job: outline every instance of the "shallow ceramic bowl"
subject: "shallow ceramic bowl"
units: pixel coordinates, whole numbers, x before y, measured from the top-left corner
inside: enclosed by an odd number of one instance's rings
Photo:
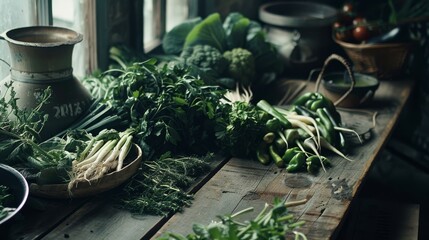
[[[342,101],[337,106],[344,107],[357,107],[369,103],[372,99],[375,93],[379,86],[379,82],[377,78],[366,74],[354,73],[355,85],[351,93]],[[334,102],[342,96],[350,89],[351,83],[347,76],[345,76],[343,72],[335,72],[323,75],[322,84],[325,94]]]
[[[30,186],[30,193],[36,196],[48,198],[56,198],[60,199],[69,198],[79,198],[92,196],[112,189],[124,183],[134,175],[140,167],[142,159],[142,151],[140,147],[134,144],[124,163],[125,167],[119,171],[110,173],[99,179],[86,182],[79,182],[78,184],[74,185],[72,189],[68,190],[68,184],[52,184],[40,185],[33,183]]]
[[[11,167],[0,163],[0,185],[3,185],[9,188],[10,193],[14,198],[4,206],[7,207],[14,208],[14,211],[9,212],[8,216],[0,220],[0,224],[4,223],[10,219],[21,210],[25,203],[27,199],[29,191],[28,185],[25,179],[18,171]]]

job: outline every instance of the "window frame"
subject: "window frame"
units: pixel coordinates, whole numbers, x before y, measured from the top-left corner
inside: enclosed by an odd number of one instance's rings
[[[129,14],[130,14],[128,23],[130,27],[129,38],[129,42],[125,43],[138,52],[144,54],[151,53],[156,51],[161,47],[162,38],[166,32],[166,26],[167,0],[151,0],[154,7],[152,21],[155,25],[153,35],[155,37],[151,42],[144,43],[144,15],[143,17],[144,4],[144,0],[125,0],[127,1],[120,1],[130,5]],[[96,36],[92,36],[97,40],[91,43],[97,45],[91,49],[97,49],[89,54],[96,52],[96,56],[90,56],[87,60],[91,66],[92,70],[99,69],[106,69],[109,61],[109,49],[112,44],[109,40],[112,33],[107,30],[108,26],[104,26],[108,21],[108,17],[109,7],[119,0],[95,0],[95,10]],[[52,0],[37,0],[35,12],[37,25],[53,25],[52,8]],[[200,0],[187,0],[188,10],[188,14],[187,19],[197,17],[202,5]]]
[[[54,25],[53,24],[52,5],[52,0],[37,0],[36,3],[36,17],[37,25],[48,26]]]

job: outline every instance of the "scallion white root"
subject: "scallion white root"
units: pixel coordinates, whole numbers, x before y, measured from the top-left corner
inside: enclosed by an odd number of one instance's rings
[[[334,129],[338,131],[347,132],[355,134],[360,142],[360,143],[364,143],[363,142],[359,134],[355,131],[351,129],[340,127],[334,127]]]
[[[100,140],[96,142],[94,146],[91,150],[86,157],[87,158],[91,157],[92,156],[104,145],[104,141],[102,140]]]
[[[292,125],[293,127],[297,127],[302,129],[306,132],[312,137],[317,140],[316,143],[318,149],[320,149],[320,133],[316,122],[313,118],[300,115],[299,115],[294,112],[292,112],[280,107],[275,107],[276,110],[282,114],[285,115],[288,120]],[[314,132],[316,132],[316,136],[315,137]]]
[[[333,146],[327,141],[323,138],[321,138],[321,146],[333,152],[347,160],[351,162],[355,160],[353,160],[344,155],[343,153]]]
[[[96,180],[111,172],[122,170],[124,163],[124,161],[130,150],[132,145],[132,131],[127,130],[127,131],[120,133],[116,138],[104,139],[107,141],[100,140],[95,142],[95,138],[90,140],[87,145],[94,145],[92,146],[87,146],[83,152],[84,157],[80,157],[81,162],[77,160],[73,161],[73,168],[71,174],[71,179],[68,185],[68,189],[71,190],[75,184],[84,181],[88,181]]]
[[[309,147],[314,153],[318,158],[321,164],[323,171],[326,172],[326,169],[323,162],[322,158],[319,153],[317,147],[316,149],[314,139],[310,138],[309,138],[305,140],[304,141],[304,145]]]
[[[308,125],[300,121],[293,119],[288,119],[290,123],[291,123],[293,127],[297,127],[300,128],[306,132],[311,138],[316,139],[317,150],[318,149],[320,149],[320,134],[317,138],[314,134],[308,127]],[[316,128],[317,130],[317,127]],[[318,133],[318,130],[317,131]]]
[[[118,171],[122,169],[123,163],[125,159],[125,158],[128,154],[129,150],[130,151],[132,139],[132,136],[128,136],[124,145],[121,150],[119,154],[118,163],[116,171]]]
[[[286,147],[287,150],[289,148],[289,144],[284,134],[282,133],[284,132],[278,131],[278,134],[285,143]]]

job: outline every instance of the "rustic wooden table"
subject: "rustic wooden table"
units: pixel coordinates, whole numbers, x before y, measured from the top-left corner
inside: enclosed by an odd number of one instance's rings
[[[369,138],[361,145],[357,145],[348,156],[355,161],[349,162],[334,156],[330,157],[334,166],[325,172],[321,171],[317,176],[305,173],[291,174],[273,165],[265,166],[247,159],[217,157],[213,162],[214,169],[190,191],[196,194],[192,206],[179,213],[169,217],[134,215],[126,211],[115,208],[109,199],[109,194],[103,194],[92,198],[69,200],[49,200],[31,197],[22,212],[9,222],[0,227],[0,239],[87,239],[150,239],[169,231],[185,234],[191,232],[193,223],[209,224],[217,215],[231,213],[251,206],[255,208],[255,214],[263,207],[266,202],[270,203],[275,197],[284,198],[290,201],[308,199],[306,204],[290,209],[301,220],[305,220],[306,224],[301,229],[309,239],[334,239],[351,204],[367,174],[374,160],[387,141],[394,128],[414,85],[412,81],[406,80],[382,81],[371,105],[359,112],[340,111],[346,125],[361,132],[368,130],[372,125],[372,113],[377,112],[377,124]]]

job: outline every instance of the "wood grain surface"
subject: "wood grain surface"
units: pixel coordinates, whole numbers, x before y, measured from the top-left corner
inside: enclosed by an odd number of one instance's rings
[[[309,239],[334,239],[353,198],[356,194],[372,163],[386,142],[393,129],[411,91],[412,82],[403,81],[399,82],[382,82],[371,105],[365,108],[352,111],[348,110],[339,110],[346,127],[354,128],[360,133],[368,131],[373,125],[372,119],[373,113],[377,112],[376,125],[363,143],[354,145],[348,156],[355,161],[350,162],[331,154],[327,153],[334,166],[325,172],[321,171],[318,175],[312,175],[305,173],[291,174],[274,166],[264,166],[252,160],[233,158],[195,195],[195,200],[192,207],[172,217],[157,233],[154,238],[165,232],[175,232],[183,234],[191,233],[193,223],[207,224],[216,219],[216,215],[229,214],[250,207],[255,207],[254,215],[258,213],[266,202],[271,203],[274,197],[284,198],[290,201],[305,199],[309,201],[305,204],[290,209],[301,221],[305,219],[306,223],[302,229]],[[248,215],[249,218],[254,216]]]
[[[255,208],[254,215],[261,210],[266,202],[270,203],[276,197],[283,198],[289,201],[308,199],[306,204],[290,209],[299,219],[307,221],[302,230],[309,239],[334,239],[353,198],[359,190],[372,163],[387,141],[412,90],[413,82],[408,80],[382,82],[370,105],[356,111],[340,110],[343,121],[349,127],[362,133],[372,127],[372,113],[377,112],[377,125],[367,137],[364,144],[356,144],[348,156],[355,161],[350,162],[327,153],[334,166],[325,172],[321,171],[317,176],[305,173],[291,174],[272,165],[265,166],[253,160],[236,158],[227,159],[219,157],[213,161],[213,171],[198,181],[190,191],[195,193],[195,198],[191,207],[187,208],[181,213],[166,217],[154,216],[137,216],[115,207],[109,199],[110,193],[102,194],[92,198],[58,201],[33,198],[36,202],[25,208],[19,216],[0,228],[1,239],[144,239],[155,238],[165,232],[191,233],[193,223],[209,224],[218,215],[232,213],[251,206]],[[279,88],[280,99],[283,90]],[[314,89],[308,86],[307,91]]]

